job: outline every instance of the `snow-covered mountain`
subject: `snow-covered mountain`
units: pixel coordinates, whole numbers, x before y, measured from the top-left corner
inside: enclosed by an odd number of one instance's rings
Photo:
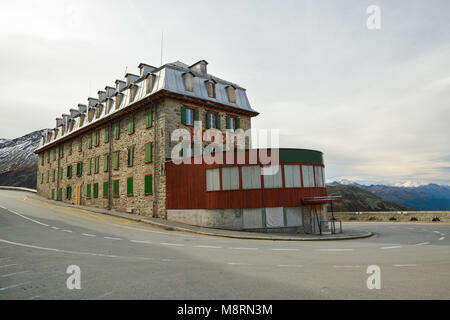
[[[33,153],[39,145],[40,140],[43,130],[39,130],[19,138],[11,140],[5,139],[0,139],[0,185],[7,186],[16,186],[34,188],[36,185],[36,176],[37,156]]]

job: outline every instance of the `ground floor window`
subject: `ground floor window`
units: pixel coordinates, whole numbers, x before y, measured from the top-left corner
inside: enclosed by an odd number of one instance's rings
[[[207,191],[219,191],[220,189],[220,169],[216,168],[218,169],[207,169],[206,172],[206,183]]]
[[[119,182],[118,180],[114,180],[113,183],[113,197],[119,197]]]
[[[152,176],[153,175],[149,174],[145,176],[145,194],[148,195],[152,194]]]
[[[108,182],[104,182],[103,185],[103,197],[106,198],[108,197],[108,190],[109,192],[108,186]]]
[[[131,177],[127,178],[127,194],[128,196],[132,196],[133,194],[133,179],[134,178]]]
[[[66,188],[66,198],[67,200],[71,200],[72,198],[72,186],[71,188],[70,186]]]
[[[98,198],[98,185],[99,187],[98,183],[94,183],[93,186],[93,196],[94,198]]]
[[[86,198],[89,198],[87,199],[91,198],[91,184],[87,184],[86,189]]]

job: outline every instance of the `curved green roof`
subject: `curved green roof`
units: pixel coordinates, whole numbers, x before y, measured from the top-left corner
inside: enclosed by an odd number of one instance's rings
[[[319,151],[303,149],[280,149],[280,162],[304,162],[318,164],[324,165],[323,153]]]

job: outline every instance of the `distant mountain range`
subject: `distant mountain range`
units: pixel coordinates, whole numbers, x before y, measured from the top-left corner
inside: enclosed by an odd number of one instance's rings
[[[37,155],[34,154],[35,149],[38,147],[43,130],[39,130],[19,138],[11,140],[5,139],[0,139],[0,186],[14,186],[32,188],[36,188],[36,183]]]
[[[434,184],[419,186],[409,187],[385,185],[364,185],[352,182],[342,182],[341,181],[327,184],[331,187],[341,186],[342,187],[357,187],[368,191],[386,201],[422,211],[450,211],[450,186],[446,186]]]

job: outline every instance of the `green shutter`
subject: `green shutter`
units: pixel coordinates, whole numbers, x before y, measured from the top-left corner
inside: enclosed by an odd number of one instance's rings
[[[55,182],[55,170],[53,170],[52,173],[52,182]]]
[[[93,186],[93,196],[94,198],[98,198],[98,183],[94,183]]]
[[[147,111],[146,109],[146,125],[147,127],[151,127],[152,125],[152,109],[148,109]]]
[[[236,128],[239,129],[240,129],[240,118],[237,118],[236,120],[237,124],[236,122]]]
[[[181,123],[185,125],[186,123],[186,109],[185,107],[181,107]]]
[[[89,184],[87,184],[86,195],[87,198],[90,198],[91,196],[91,185]]]
[[[104,157],[104,171],[107,172],[109,168],[109,157],[110,156],[106,155]]]
[[[152,143],[147,143],[145,146],[145,162],[151,162],[152,160]]]
[[[78,151],[81,152],[82,150],[82,141],[81,137],[78,141]]]
[[[226,119],[226,129],[230,129],[230,118],[227,114]]]
[[[128,178],[127,181],[127,195],[132,195],[133,193],[133,178]]]
[[[118,123],[117,121],[114,125],[114,137],[115,139],[119,139],[120,133],[119,121]]]
[[[105,143],[109,142],[109,127],[105,127],[104,140]]]
[[[103,185],[103,196],[104,198],[108,197],[108,182],[104,182]]]
[[[68,147],[69,151],[69,155],[73,154],[72,153],[72,143],[69,143]]]
[[[113,196],[118,196],[119,194],[119,182],[120,181],[116,180],[114,181],[113,182]]]
[[[80,177],[82,175],[83,171],[83,162],[80,162]]]
[[[221,130],[221,115],[218,114],[217,117],[217,129]]]
[[[200,120],[199,115],[199,109],[195,109],[194,114],[194,119],[195,121],[199,121]]]
[[[145,194],[151,194],[152,192],[152,175],[146,175],[145,178]]]
[[[51,192],[51,199],[54,200],[55,198],[55,189],[52,189]]]
[[[115,170],[117,170],[119,167],[119,152],[115,152],[114,154],[113,165]]]
[[[89,159],[87,163],[88,169],[87,167],[87,172],[90,176],[91,172],[92,159]]]
[[[128,130],[129,133],[133,133],[134,131],[134,117],[131,116],[129,119]]]
[[[62,188],[59,188],[58,191],[58,200],[62,200]]]

